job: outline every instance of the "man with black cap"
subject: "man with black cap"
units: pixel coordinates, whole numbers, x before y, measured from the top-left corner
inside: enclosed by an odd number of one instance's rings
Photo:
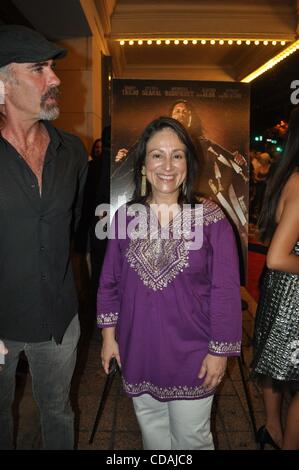
[[[1,118],[0,141],[0,255],[1,270],[0,291],[0,336],[5,354],[0,375],[0,449],[12,448],[12,437],[13,431],[11,409],[14,393],[16,368],[20,352],[24,351],[28,360],[32,377],[34,396],[40,410],[43,445],[44,449],[72,449],[74,445],[73,414],[69,399],[69,392],[76,359],[76,350],[80,332],[77,311],[77,301],[70,261],[70,238],[79,218],[87,167],[87,156],[82,143],[76,136],[55,129],[48,121],[58,118],[59,112],[57,98],[60,81],[54,71],[54,60],[63,58],[67,51],[50,42],[38,33],[22,26],[0,26],[0,79],[4,109]]]

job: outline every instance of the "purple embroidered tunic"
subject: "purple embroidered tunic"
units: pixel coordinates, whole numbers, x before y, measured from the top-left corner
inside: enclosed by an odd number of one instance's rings
[[[241,342],[241,306],[238,263],[238,258],[233,230],[220,208],[207,199],[200,205],[202,216],[192,224],[201,224],[203,229],[203,241],[201,249],[189,250],[183,238],[177,239],[148,239],[120,239],[116,229],[116,239],[109,240],[100,280],[97,307],[97,321],[100,328],[116,326],[116,332],[122,366],[123,385],[126,393],[131,396],[136,396],[146,393],[161,401],[180,399],[200,399],[212,394],[216,391],[205,391],[202,386],[204,380],[197,377],[204,357],[208,354],[226,356],[239,355]],[[144,217],[149,219],[152,211],[147,205]],[[177,217],[169,224],[170,232],[174,229]],[[133,219],[127,214],[127,224]],[[118,212],[114,218],[117,226]]]

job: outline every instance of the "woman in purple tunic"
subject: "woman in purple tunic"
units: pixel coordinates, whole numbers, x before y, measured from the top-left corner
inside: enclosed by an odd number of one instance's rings
[[[227,357],[239,354],[241,341],[241,307],[237,253],[233,231],[221,209],[209,200],[198,200],[193,189],[198,171],[198,161],[194,146],[185,128],[177,120],[162,117],[149,124],[141,135],[136,149],[134,173],[135,177],[135,191],[132,202],[117,211],[112,224],[98,292],[97,318],[103,335],[102,364],[107,373],[111,357],[115,357],[121,366],[125,393],[132,396],[135,410],[141,429],[145,449],[214,449],[210,427],[210,418],[213,396],[225,373]]]

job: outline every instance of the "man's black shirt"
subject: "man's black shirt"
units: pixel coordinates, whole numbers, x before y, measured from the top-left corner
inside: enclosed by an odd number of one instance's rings
[[[43,171],[41,196],[36,176],[15,149],[0,135],[0,319],[0,339],[30,342],[48,341],[52,336],[58,344],[61,340],[71,320],[77,312],[77,300],[70,258],[70,245],[72,233],[76,226],[80,216],[83,192],[87,169],[87,156],[83,145],[79,138],[56,129],[49,122],[44,122],[50,137],[50,142],[46,153]]]

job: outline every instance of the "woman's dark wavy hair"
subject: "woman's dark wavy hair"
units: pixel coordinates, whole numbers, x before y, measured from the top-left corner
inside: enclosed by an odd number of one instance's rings
[[[195,189],[199,174],[199,160],[195,145],[185,127],[176,120],[172,118],[162,116],[152,121],[145,129],[132,150],[134,161],[134,180],[135,190],[130,204],[137,203],[142,203],[146,202],[151,194],[151,185],[147,180],[146,192],[146,196],[141,196],[141,174],[142,168],[145,163],[146,153],[146,147],[150,138],[158,132],[166,128],[168,128],[174,131],[180,140],[186,147],[186,160],[187,164],[186,189],[185,194],[181,191],[179,196],[178,203],[181,204],[196,204],[198,194],[196,193]]]
[[[289,123],[286,143],[284,152],[277,165],[274,172],[271,175],[267,183],[267,186],[264,197],[264,201],[258,222],[258,226],[260,234],[261,241],[270,241],[273,235],[277,225],[275,220],[278,203],[283,189],[291,174],[298,170],[299,164],[299,106],[291,112]]]

